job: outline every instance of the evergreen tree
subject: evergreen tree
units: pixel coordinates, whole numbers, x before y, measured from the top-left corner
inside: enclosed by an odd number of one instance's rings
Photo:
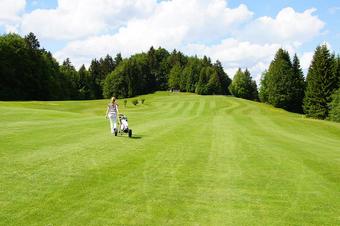
[[[185,67],[182,71],[181,69],[180,77],[179,90],[182,92],[186,92],[187,90],[186,91],[188,77],[188,73],[184,73],[184,71]]]
[[[202,63],[204,67],[212,66],[211,59],[209,57],[205,56],[204,56],[202,60]]]
[[[338,89],[332,96],[332,100],[330,104],[329,105],[329,119],[333,121],[340,122],[340,89]]]
[[[182,70],[180,66],[181,65],[176,64],[171,70],[169,75],[169,79],[168,84],[170,89],[179,90],[180,90],[181,76]]]
[[[250,99],[252,100],[259,101],[259,97],[257,85],[255,80],[251,80],[251,97]]]
[[[169,55],[168,51],[162,48],[158,48],[156,51],[153,47],[151,47],[147,54],[148,56],[148,62],[150,69],[151,76],[155,78],[155,89],[160,90],[167,90],[168,76],[170,69],[167,63],[167,59]]]
[[[267,85],[268,101],[271,104],[276,107],[283,108],[289,111],[291,103],[295,100],[292,100],[291,95],[290,86],[292,86],[293,71],[291,62],[290,57],[288,52],[282,49],[279,49],[276,54],[275,58],[271,63],[269,67],[268,74],[268,81]]]
[[[300,65],[300,61],[295,53],[293,60],[292,68],[293,72],[290,85],[289,87],[290,91],[289,95],[290,95],[291,102],[289,105],[288,110],[299,113],[303,113],[303,107],[302,109],[305,89],[305,82],[302,70]]]
[[[106,55],[104,59],[101,58],[100,60],[101,70],[102,76],[101,74],[101,79],[102,81],[105,80],[106,76],[112,72],[115,68],[115,66],[116,66],[114,61],[110,55]]]
[[[128,81],[128,77],[127,73],[128,69],[128,61],[126,60],[121,61],[115,70],[106,77],[103,88],[103,94],[105,98],[110,98],[114,96],[118,98],[124,98],[129,96],[128,93],[128,86],[129,88]]]
[[[231,80],[226,73],[225,73],[223,68],[221,62],[217,60],[215,64],[213,66],[217,73],[218,78],[220,85],[220,90],[216,91],[215,92],[215,93],[225,95],[229,95],[230,93],[228,88],[230,85],[232,81]]]
[[[220,94],[222,89],[221,87],[221,83],[216,70],[213,70],[211,67],[210,70],[210,77],[208,82],[206,86],[207,91],[206,95],[207,94],[211,95]]]
[[[77,86],[79,94],[79,98],[82,99],[94,99],[94,94],[92,90],[91,89],[91,80],[90,73],[89,73],[84,65],[82,65],[79,70],[78,73],[79,78]]]
[[[298,112],[302,113],[302,102],[304,95],[305,84],[303,75],[298,57],[295,55],[292,63],[290,59],[289,53],[285,50],[279,49],[276,54],[274,59],[270,64],[268,72],[264,73],[261,81],[260,96],[261,101],[269,103],[276,107],[280,107],[289,111]]]
[[[288,52],[282,49],[279,49],[276,54],[274,59],[269,66],[269,70],[263,73],[261,80],[261,85],[260,90],[259,97],[262,102],[266,102],[271,104],[276,107],[280,107],[289,111],[302,113],[302,104],[304,95],[305,85],[303,74],[298,57],[295,55],[292,63]]]
[[[184,78],[185,76],[186,80],[184,81],[185,87],[185,91],[190,92],[194,92],[195,90],[195,86],[193,84],[194,80],[193,82],[194,77],[193,72],[193,66],[190,62],[189,65],[188,63],[184,69],[183,68],[182,74]]]
[[[72,64],[69,58],[67,58],[63,63],[60,68],[61,73],[63,74],[65,79],[64,82],[64,87],[65,91],[71,100],[72,99],[79,99],[79,96],[77,88],[77,84],[79,83],[79,79],[78,74],[75,68]]]
[[[304,101],[304,111],[308,117],[311,117],[320,119],[324,119],[328,116],[329,110],[329,104],[331,100],[332,95],[338,87],[338,79],[334,69],[335,65],[334,62],[335,62],[333,54],[332,56],[326,45],[321,45],[316,48],[311,65],[310,66],[307,77],[307,84]]]
[[[171,69],[173,66],[178,65],[183,68],[187,63],[187,57],[183,55],[184,54],[180,52],[175,49],[174,49],[170,55],[168,57],[167,62]]]
[[[263,73],[261,77],[260,85],[259,96],[260,101],[264,103],[268,103],[268,82],[269,78],[268,78],[269,76],[268,71],[267,71],[263,72]]]
[[[18,35],[14,34],[0,35],[0,100],[40,100],[63,99],[71,98],[67,93],[71,91],[72,87],[69,88],[70,81],[60,72],[58,63],[52,56],[50,52],[40,49],[40,45],[38,40],[32,32],[23,38]]]
[[[246,97],[244,97],[245,99],[254,100],[258,100],[258,92],[256,82],[254,80],[253,81],[250,73],[247,68],[244,73],[245,78],[244,80],[244,84],[246,91],[247,89],[247,93]]]
[[[199,79],[200,73],[202,66],[200,59],[199,59],[196,57],[189,57],[186,65],[182,72],[182,74],[185,78],[185,89],[187,92],[191,92],[194,93],[196,89],[197,84]]]
[[[239,68],[235,75],[231,84],[229,87],[229,89],[232,95],[236,97],[252,100],[257,100],[258,98],[256,82],[252,80],[250,73],[247,68],[244,73],[240,68]]]
[[[123,61],[122,55],[121,57],[121,53],[118,53],[115,58],[114,60],[115,66],[116,68],[120,63],[121,62]]]
[[[244,74],[241,69],[242,68],[239,68],[233,78],[232,82],[229,87],[229,90],[232,95],[236,97],[240,97],[244,95],[245,91],[240,84],[241,84],[242,76],[243,78]]]
[[[128,73],[130,74],[134,73],[136,74],[136,78],[138,78],[138,84],[135,86],[138,87],[137,93],[139,94],[143,94],[150,93],[155,91],[156,87],[155,74],[151,73],[151,69],[149,64],[148,61],[148,55],[144,53],[140,54],[136,54],[130,58],[134,60],[132,65],[133,65],[134,70]]]
[[[335,66],[334,65],[335,76],[337,79],[338,84],[338,88],[340,88],[340,55],[339,55],[335,58],[334,62],[335,60],[334,64]]]
[[[103,76],[101,71],[101,67],[99,62],[97,59],[93,59],[91,62],[91,64],[89,70],[91,77],[91,88],[93,91],[94,95],[96,99],[100,99],[103,97],[102,94],[102,86]]]
[[[40,44],[34,33],[30,32],[29,34],[25,36],[25,40],[30,48],[37,50],[40,48]]]

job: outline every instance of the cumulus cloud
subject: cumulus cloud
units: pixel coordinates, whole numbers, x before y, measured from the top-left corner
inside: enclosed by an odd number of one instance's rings
[[[19,14],[23,13],[24,9],[25,9],[26,1],[24,0],[0,0],[0,26],[5,26],[6,31],[9,32],[16,31],[18,26],[18,22],[19,24],[21,19]]]
[[[94,35],[112,31],[121,26],[125,25],[127,21],[143,17],[149,15],[157,4],[155,0],[117,0],[113,1],[103,0],[71,0],[58,0],[58,5],[56,9],[37,9],[23,16],[21,26],[22,33],[27,33],[32,31],[40,37],[50,39],[74,39],[86,37],[90,35]]]
[[[41,39],[51,41],[56,40],[65,42],[65,46],[54,54],[60,62],[69,57],[78,68],[81,64],[89,65],[91,59],[101,57],[107,54],[114,55],[120,52],[126,57],[137,52],[146,51],[152,46],[156,47],[161,46],[169,50],[176,48],[187,54],[201,56],[205,55],[209,56],[214,60],[220,60],[228,74],[232,77],[238,67],[248,68],[258,82],[261,74],[268,66],[278,48],[282,47],[287,49],[293,55],[303,44],[321,34],[325,25],[316,14],[316,9],[308,9],[302,12],[298,12],[289,7],[283,9],[274,17],[264,17],[254,18],[254,13],[243,4],[233,8],[227,5],[227,0],[176,0],[168,1],[146,0],[72,0],[59,0],[56,9],[36,9],[31,12],[24,14],[25,0],[0,0],[0,25],[4,26],[6,32],[18,32],[25,34],[32,31]],[[302,54],[301,64],[305,71],[310,64],[311,52]]]
[[[235,36],[242,40],[250,40],[254,42],[263,43],[286,43],[293,44],[297,46],[301,45],[302,43],[314,38],[315,36],[319,35],[325,24],[315,15],[312,14],[316,12],[316,8],[308,9],[301,13],[295,11],[293,8],[288,7],[283,9],[277,14],[276,18],[266,17],[261,17],[253,21],[246,26],[241,30],[235,32]]]
[[[310,65],[313,58],[314,52],[306,52],[304,53],[303,53],[300,59],[300,63],[301,67],[305,73],[307,71]]]
[[[221,61],[228,75],[232,78],[238,69],[239,68],[245,69],[246,68],[249,70],[253,78],[259,83],[262,74],[268,67],[270,63],[273,59],[276,53],[279,48],[283,48],[292,54],[296,53],[296,48],[292,45],[282,45],[277,43],[265,44],[259,44],[246,41],[242,41],[232,38],[228,38],[223,40],[218,44],[210,46],[202,45],[191,44],[185,47],[185,52],[191,53],[192,55],[196,54],[200,56],[206,55],[211,57],[213,61],[217,60]]]
[[[75,59],[82,59],[102,56],[108,53],[114,53],[121,52],[125,55],[129,55],[141,51],[145,51],[152,46],[161,46],[168,49],[179,48],[191,43],[218,41],[229,34],[228,30],[230,30],[247,21],[252,17],[253,13],[244,5],[232,9],[227,7],[226,1],[220,0],[206,1],[208,0],[175,0],[171,1],[166,1],[158,3],[152,15],[146,18],[130,20],[127,25],[120,28],[117,33],[110,35],[93,36],[84,40],[71,42],[63,49],[56,54],[59,59],[68,56]]]

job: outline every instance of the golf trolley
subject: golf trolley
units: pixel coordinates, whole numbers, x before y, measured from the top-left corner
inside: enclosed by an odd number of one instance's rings
[[[126,116],[123,114],[119,114],[118,117],[118,129],[115,130],[115,135],[116,137],[119,133],[119,135],[128,134],[129,137],[132,137],[132,131],[133,130],[129,129],[128,125],[128,121],[127,116]]]

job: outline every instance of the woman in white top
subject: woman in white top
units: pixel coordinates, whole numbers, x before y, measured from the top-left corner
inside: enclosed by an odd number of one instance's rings
[[[110,121],[111,133],[114,134],[116,130],[116,128],[117,116],[119,112],[118,109],[118,105],[115,97],[112,97],[110,102],[107,107],[106,116],[105,114],[106,120],[108,117]]]

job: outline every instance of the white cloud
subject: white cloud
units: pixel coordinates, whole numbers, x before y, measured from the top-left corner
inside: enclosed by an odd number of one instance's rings
[[[18,33],[18,25],[13,24],[15,25],[7,24],[5,26],[5,32],[8,33]]]
[[[11,31],[13,31],[12,27],[17,25],[16,24],[20,22],[20,14],[24,11],[26,3],[26,1],[24,0],[0,0],[0,26],[2,25],[6,27],[6,30]]]
[[[219,44],[211,46],[191,44],[185,48],[185,52],[193,54],[198,54],[198,56],[206,55],[211,57],[213,61],[217,60],[217,59],[221,61],[229,76],[232,78],[236,72],[239,67],[243,69],[248,68],[255,80],[259,82],[262,72],[267,69],[275,54],[278,49],[283,46],[279,44],[258,44],[247,42],[240,41],[235,39],[230,38],[224,40]],[[290,50],[294,49],[290,46],[285,46],[283,47]]]
[[[293,8],[288,7],[283,9],[277,14],[276,18],[266,17],[261,17],[253,21],[249,24],[243,29],[235,32],[236,37],[242,40],[251,40],[255,42],[264,43],[272,43],[293,44],[296,46],[300,46],[302,43],[312,39],[316,36],[320,34],[325,24],[316,16],[312,14],[317,10],[313,8],[305,11],[301,13],[295,11]]]
[[[310,65],[313,58],[314,52],[306,52],[304,53],[303,53],[300,59],[300,63],[301,67],[305,73],[307,71]]]
[[[58,7],[55,9],[37,9],[23,16],[21,27],[22,32],[25,33],[32,31],[38,35],[39,37],[51,39],[76,39],[112,31],[125,24],[129,20],[142,17],[149,15],[157,4],[155,0],[117,0],[113,1],[103,0],[71,0],[58,0]]]
[[[35,10],[23,17],[22,28],[23,32],[33,31],[40,37],[51,39],[72,39],[63,48],[54,54],[60,62],[68,57],[78,67],[82,64],[89,65],[91,59],[101,57],[107,54],[114,55],[120,51],[126,57],[137,52],[146,51],[152,46],[161,46],[169,50],[176,48],[187,54],[203,56],[204,55],[210,56],[213,60],[220,60],[228,74],[232,77],[238,67],[249,69],[255,79],[259,82],[262,72],[267,69],[278,48],[283,47],[293,54],[307,41],[319,35],[322,31],[324,24],[314,13],[316,9],[309,9],[303,12],[297,12],[291,8],[282,9],[275,18],[267,17],[253,18],[253,13],[244,5],[234,8],[230,8],[225,0],[176,0],[159,2],[151,0],[146,1],[138,0],[122,0],[114,1],[100,0],[95,2],[91,0],[76,1],[59,0],[57,9],[47,10]],[[310,55],[305,53],[301,63],[303,68],[307,67]],[[50,21],[45,23],[46,17]]]
[[[180,48],[190,43],[198,43],[204,41],[218,41],[225,36],[228,36],[230,30],[247,21],[251,18],[253,13],[246,8],[245,4],[233,9],[227,7],[226,1],[220,0],[206,1],[208,0],[174,0],[158,3],[151,16],[146,18],[129,20],[126,26],[121,27],[116,34],[110,35],[93,36],[84,40],[71,42],[63,49],[56,53],[57,59],[63,59],[68,55],[77,65],[78,59],[92,58],[102,56],[108,53],[113,54],[121,52],[125,55],[129,55],[138,52],[147,50],[151,46],[161,46],[169,49],[176,48]]]

